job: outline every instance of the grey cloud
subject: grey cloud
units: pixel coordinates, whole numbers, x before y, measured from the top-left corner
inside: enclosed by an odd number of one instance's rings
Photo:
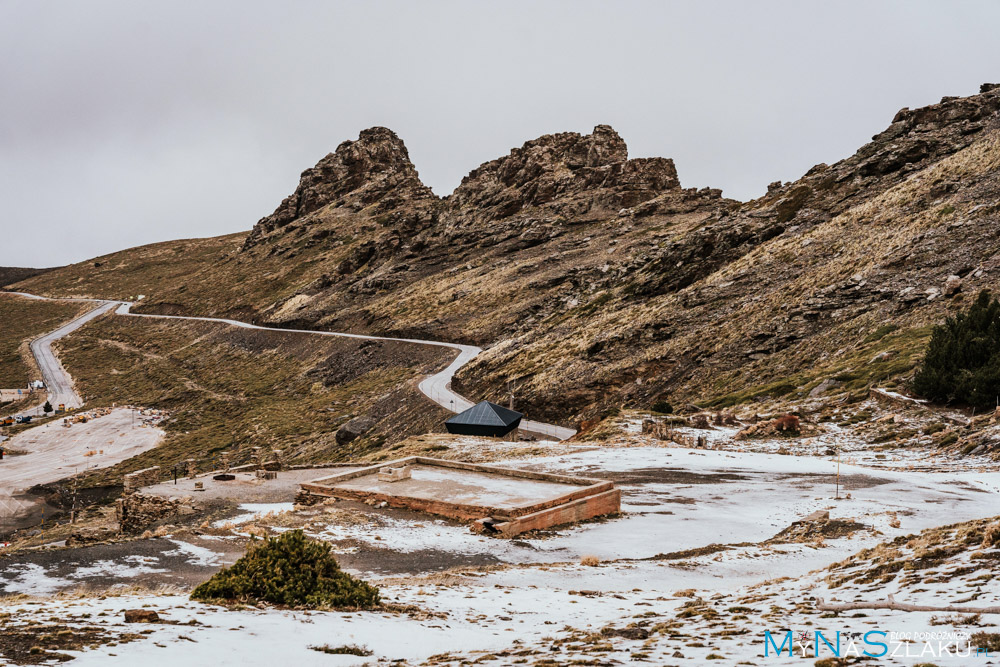
[[[885,127],[898,107],[933,103],[943,95],[975,93],[982,81],[1000,79],[999,4],[991,2],[502,2],[177,2],[4,0],[0,6],[0,265],[55,265],[143,243],[247,229],[293,189],[299,172],[367,126],[386,125],[401,134],[423,179],[439,194],[448,194],[469,170],[541,134],[611,124],[624,136],[632,155],[674,157],[683,185],[721,187],[727,195],[744,200],[763,193],[769,181],[795,179],[816,162],[842,159]]]

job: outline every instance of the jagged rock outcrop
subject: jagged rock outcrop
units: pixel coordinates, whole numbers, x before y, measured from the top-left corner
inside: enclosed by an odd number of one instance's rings
[[[680,186],[673,160],[663,158],[628,159],[626,143],[609,125],[598,125],[589,136],[570,132],[542,136],[515,149],[508,155],[486,163],[471,172],[447,200],[453,216],[460,210],[477,219],[498,219],[507,217],[529,207],[546,206],[551,213],[567,215],[586,213],[595,207],[616,210],[649,200],[669,190],[678,190]],[[587,197],[582,206],[578,196],[585,193]]]
[[[372,215],[392,214],[402,207],[416,202],[430,204],[436,202],[437,198],[430,189],[421,182],[402,140],[392,131],[383,127],[374,127],[362,131],[356,141],[345,141],[313,167],[303,172],[298,186],[293,194],[285,198],[274,212],[258,222],[246,240],[245,250],[259,243],[268,235],[292,222],[330,205],[356,212],[373,206]],[[427,210],[416,213],[412,212],[401,221],[411,223],[431,220]]]
[[[935,321],[980,289],[999,287],[1000,87],[988,83],[979,94],[898,112],[886,128],[845,160],[815,166],[794,182],[773,182],[761,197],[744,203],[723,198],[719,189],[681,189],[672,160],[630,159],[624,141],[607,125],[590,132],[544,135],[472,171],[452,195],[440,200],[421,184],[398,137],[381,127],[366,131],[306,172],[296,192],[253,230],[242,252],[231,253],[182,284],[159,286],[140,308],[153,311],[224,315],[288,326],[473,343],[487,349],[454,379],[456,389],[476,398],[503,398],[508,381],[515,380],[521,405],[539,419],[592,418],[604,407],[707,399],[734,392],[743,401],[750,386],[774,383],[766,393],[857,390],[855,376],[884,379],[877,366],[898,376],[914,356],[920,327]],[[352,365],[335,359],[323,373],[339,383],[354,372]],[[888,324],[900,327],[874,349],[868,335]],[[69,289],[77,289],[76,277],[62,271]]]

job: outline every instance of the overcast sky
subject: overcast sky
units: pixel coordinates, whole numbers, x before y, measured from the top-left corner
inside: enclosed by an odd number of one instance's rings
[[[761,195],[774,180],[794,180],[814,164],[845,158],[887,125],[898,108],[936,103],[942,96],[975,94],[981,82],[1000,80],[1000,2],[704,2],[385,2],[279,1],[0,0],[0,266],[53,266],[145,243],[247,230],[294,189],[301,171],[367,126],[386,125],[401,135],[422,178],[439,195],[449,194],[468,171],[541,134],[563,131],[589,132],[595,124],[610,123],[626,139],[631,157],[672,156],[684,187],[719,187],[730,197],[746,199]]]

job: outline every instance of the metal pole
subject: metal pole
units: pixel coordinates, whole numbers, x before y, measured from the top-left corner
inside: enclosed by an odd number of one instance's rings
[[[836,499],[840,500],[839,499],[839,490],[840,468],[840,450],[838,447],[837,452],[837,464],[836,487]]]

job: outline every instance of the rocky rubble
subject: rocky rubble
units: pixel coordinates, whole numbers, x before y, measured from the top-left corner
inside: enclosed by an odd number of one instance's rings
[[[127,535],[141,535],[149,528],[155,525],[178,517],[194,514],[197,510],[190,497],[182,498],[168,498],[153,494],[133,493],[123,497],[116,501],[116,515],[120,528],[121,533]]]

